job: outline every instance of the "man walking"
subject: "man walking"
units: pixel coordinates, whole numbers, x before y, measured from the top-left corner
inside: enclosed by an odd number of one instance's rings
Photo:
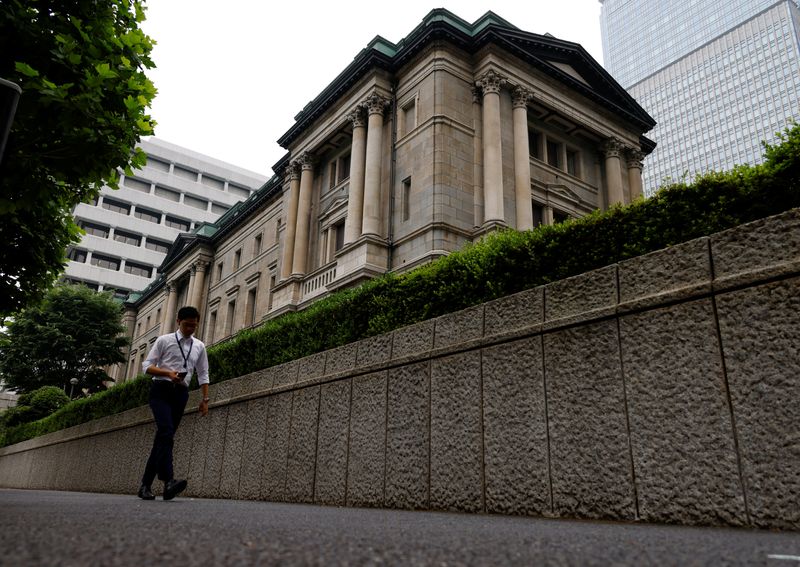
[[[195,307],[187,306],[179,310],[177,316],[178,329],[173,333],[162,335],[155,342],[143,365],[143,372],[153,376],[149,398],[149,403],[155,419],[157,429],[152,449],[146,464],[138,494],[143,500],[153,500],[152,483],[156,476],[165,483],[163,495],[163,500],[171,500],[186,488],[188,481],[173,479],[173,448],[174,436],[183,415],[188,398],[188,388],[192,375],[196,370],[202,394],[199,410],[201,416],[208,414],[208,360],[204,343],[193,337],[199,322],[199,312]]]

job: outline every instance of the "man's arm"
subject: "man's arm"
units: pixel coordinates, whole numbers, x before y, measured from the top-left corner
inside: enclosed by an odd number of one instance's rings
[[[198,381],[202,394],[199,410],[201,416],[205,416],[208,412],[209,394],[209,371],[207,354],[204,346],[194,367],[197,373]]]

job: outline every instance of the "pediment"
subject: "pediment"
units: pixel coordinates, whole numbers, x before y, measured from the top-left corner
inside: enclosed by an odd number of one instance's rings
[[[568,186],[559,184],[557,185],[553,184],[549,184],[547,187],[547,191],[552,194],[556,195],[563,200],[570,201],[576,203],[580,203],[582,200],[579,195],[569,188]]]
[[[570,65],[566,63],[557,61],[547,61],[549,64],[554,66],[587,86],[591,87],[590,83],[584,79],[576,69]]]

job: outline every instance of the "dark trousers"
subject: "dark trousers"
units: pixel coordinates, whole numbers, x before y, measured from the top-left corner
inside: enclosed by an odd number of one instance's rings
[[[188,390],[184,385],[160,380],[153,380],[150,391],[149,404],[155,419],[157,429],[150,455],[147,462],[142,480],[142,485],[151,486],[156,476],[163,481],[167,481],[173,478],[173,449],[174,437],[184,412],[188,399]]]

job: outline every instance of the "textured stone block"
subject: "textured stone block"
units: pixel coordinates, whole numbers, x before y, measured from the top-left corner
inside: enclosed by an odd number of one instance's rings
[[[273,388],[294,384],[296,383],[298,374],[298,361],[295,360],[270,368],[270,370],[273,376]]]
[[[256,500],[260,498],[261,481],[265,456],[265,441],[268,434],[267,429],[267,418],[269,402],[269,398],[264,397],[247,401],[247,414],[243,442],[243,459],[240,477],[238,498]]]
[[[286,501],[286,483],[289,437],[292,409],[292,392],[285,392],[274,396],[270,396],[267,423],[264,467],[261,485],[261,498],[270,501]]]
[[[709,242],[709,238],[701,238],[621,262],[618,266],[620,303],[625,304],[624,309],[641,308],[656,305],[662,302],[688,298],[699,293],[711,291],[711,268]]]
[[[303,358],[298,360],[298,372],[297,383],[300,384],[320,378],[324,375],[325,363],[327,352],[321,352]]]
[[[416,324],[403,327],[394,331],[392,341],[392,360],[397,360],[409,356],[427,352],[433,348],[434,323],[431,319]]]
[[[483,337],[483,324],[484,312],[483,304],[438,317],[434,321],[434,348],[440,348],[460,344],[472,340]]]
[[[314,494],[314,482],[317,446],[317,433],[319,412],[320,386],[315,386],[295,391],[293,401],[287,469],[287,494],[290,501],[295,502],[313,502]]]
[[[792,529],[800,529],[800,411],[800,296],[800,278],[792,278],[753,288],[722,294],[717,297],[718,315],[726,367],[750,516],[754,525],[761,527]]]
[[[195,417],[200,414],[195,414],[186,415],[182,418],[175,435],[173,450],[173,464],[174,474],[176,478],[187,478],[190,469],[192,445],[193,445]]]
[[[374,364],[380,364],[388,362],[391,358],[392,350],[392,333],[385,334],[367,338],[357,343],[357,366],[361,367]]]
[[[324,375],[329,375],[352,370],[355,366],[358,346],[355,342],[334,349],[328,350],[325,362],[325,366]]]
[[[317,452],[315,494],[314,502],[322,504],[342,505],[346,503],[347,462],[351,380],[343,380],[321,385],[321,393],[319,423],[319,440]]]
[[[423,509],[428,507],[430,442],[430,393],[429,362],[425,361],[390,369],[388,373],[388,402],[387,411],[385,505],[392,508]]]
[[[617,326],[616,321],[606,321],[544,335],[545,374],[550,442],[551,473],[554,513],[559,517],[635,519],[635,510],[632,465],[626,419],[624,389],[621,370]]]
[[[244,441],[244,433],[247,420],[247,402],[234,404],[229,406],[224,439],[222,469],[219,496],[223,498],[232,499],[238,497],[240,476],[243,461],[245,457]]]
[[[484,333],[487,337],[515,331],[522,329],[541,325],[543,321],[544,301],[544,286],[535,288],[498,299],[485,304],[485,314]]]
[[[386,441],[386,408],[387,372],[382,372],[353,378],[350,428],[347,503],[352,506],[382,506],[384,498],[385,453]]]
[[[555,282],[544,286],[545,306],[545,329],[559,325],[573,324],[613,314],[616,308],[618,294],[617,287],[617,266],[613,265]]]
[[[720,289],[754,282],[762,278],[796,272],[800,266],[800,209],[795,209],[782,214],[758,220],[711,236],[711,249],[715,278],[715,288]]]
[[[482,365],[483,373],[483,394],[486,512],[531,515],[550,513],[551,507],[542,348],[540,335],[535,337],[484,349]]]
[[[213,403],[229,400],[233,394],[235,383],[231,380],[226,380],[226,381],[214,383],[209,386],[209,395],[212,404]],[[196,408],[200,400],[200,389],[192,391],[192,394],[198,399],[190,399],[187,403],[187,408],[189,409]]]
[[[623,361],[625,371],[632,447],[640,518],[647,521],[664,523],[742,525],[746,522],[743,491],[740,480],[722,362],[711,300],[704,299],[624,317],[620,321]]]
[[[207,450],[209,445],[209,437],[211,419],[209,415],[201,416],[198,412],[186,417],[185,419],[191,418],[194,422],[192,425],[193,439],[190,458],[191,458],[189,470],[187,477],[188,482],[187,495],[196,496],[203,496],[203,481]]]
[[[206,416],[201,416],[199,420],[210,420],[207,433],[208,439],[206,454],[206,463],[204,469],[201,496],[215,498],[220,497],[220,487],[224,453],[227,421],[230,406],[212,408]]]
[[[448,357],[431,360],[431,434],[430,507],[436,509],[476,512],[484,510],[483,491],[481,405],[481,363],[479,351],[472,351]]]

